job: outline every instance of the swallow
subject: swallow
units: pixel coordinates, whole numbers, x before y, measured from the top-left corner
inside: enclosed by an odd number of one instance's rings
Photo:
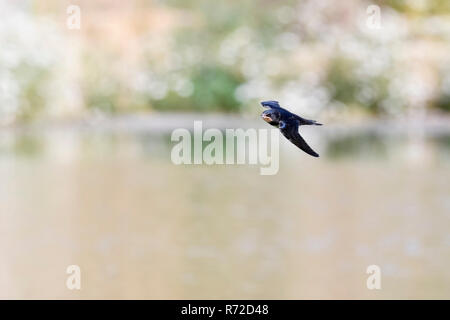
[[[305,119],[282,108],[277,101],[264,101],[260,103],[264,107],[269,109],[264,111],[261,115],[262,119],[267,122],[271,125],[279,128],[282,134],[292,143],[302,150],[310,155],[316,157],[320,157],[305,141],[300,135],[298,131],[299,126],[304,125],[323,125],[313,120]]]

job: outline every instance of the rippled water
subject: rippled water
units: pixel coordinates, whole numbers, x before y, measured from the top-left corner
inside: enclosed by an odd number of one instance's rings
[[[0,144],[0,298],[288,298],[450,298],[450,136],[425,137],[416,141],[405,135],[385,137],[370,133],[344,136],[328,135],[311,140],[323,157],[315,159],[297,151],[282,141],[280,172],[274,176],[260,176],[258,166],[176,166],[171,163],[169,137],[145,133],[106,133],[88,134],[59,132],[50,134],[1,135]],[[70,291],[65,286],[67,265],[80,265],[82,274],[82,290]],[[380,266],[382,274],[382,290],[366,289],[366,267],[373,264]]]

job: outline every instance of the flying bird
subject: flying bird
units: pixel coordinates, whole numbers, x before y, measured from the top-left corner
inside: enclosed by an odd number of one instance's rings
[[[316,157],[320,156],[313,150],[311,148],[300,135],[298,131],[299,126],[304,125],[323,125],[312,120],[305,119],[282,108],[277,101],[265,101],[260,104],[269,109],[264,111],[261,115],[264,121],[268,122],[271,125],[279,128],[282,134],[291,142],[299,148],[310,155]]]

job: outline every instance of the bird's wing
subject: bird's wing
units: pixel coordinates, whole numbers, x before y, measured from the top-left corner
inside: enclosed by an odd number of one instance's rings
[[[295,145],[305,152],[315,157],[319,157],[319,155],[313,150],[311,148],[300,135],[298,131],[298,124],[296,123],[287,123],[281,128],[280,129],[281,133],[290,141]]]
[[[261,102],[261,104],[263,107],[274,109],[281,109],[280,105],[279,105],[278,101],[265,101]]]

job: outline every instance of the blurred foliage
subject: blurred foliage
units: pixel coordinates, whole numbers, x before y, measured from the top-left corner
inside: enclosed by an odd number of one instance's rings
[[[450,112],[450,94],[446,93],[443,93],[445,94],[440,95],[438,100],[436,102],[436,107],[444,111]]]
[[[69,46],[70,36],[42,12],[33,13],[25,7],[0,3],[0,40],[3,46],[0,55],[0,123],[20,121],[42,116],[78,115],[93,111],[116,113],[153,109],[164,110],[239,112],[252,112],[257,102],[266,99],[276,99],[306,116],[321,112],[333,113],[344,108],[366,112],[369,116],[381,114],[402,115],[411,104],[449,111],[450,99],[449,60],[441,58],[450,51],[449,1],[381,1],[381,30],[371,29],[366,24],[368,3],[352,0],[336,6],[331,0],[318,2],[313,0],[276,2],[272,1],[244,1],[170,0],[145,5],[139,10],[152,15],[154,25],[138,25],[133,19],[146,23],[131,3],[116,4],[105,19],[115,19],[113,26],[85,18],[91,25],[80,31],[82,41],[76,41],[74,46]],[[84,9],[90,13],[100,9],[93,5]],[[425,57],[418,57],[417,52],[427,50]],[[122,14],[121,7],[128,8],[128,14]],[[158,29],[158,23],[165,28]]]
[[[400,12],[413,12],[423,14],[450,14],[450,2],[447,0],[419,0],[415,1],[395,0],[378,0],[377,3],[381,5],[389,6],[396,10]]]
[[[41,138],[39,138],[33,135],[19,135],[15,140],[13,146],[13,153],[18,156],[31,157],[38,156],[42,154],[45,148],[45,145]]]
[[[86,55],[83,60],[85,73],[83,75],[83,81],[81,81],[82,91],[85,94],[84,99],[88,108],[92,108],[101,111],[109,113],[117,112],[121,86],[118,80],[107,66],[105,66],[104,60],[99,57],[95,57],[94,55]]]
[[[439,79],[440,79],[438,87],[438,93],[435,105],[438,108],[444,111],[450,112],[450,62],[441,67]]]
[[[358,75],[358,68],[360,65],[354,61],[342,56],[338,55],[331,60],[327,70],[326,79],[328,88],[331,93],[331,99],[342,103],[350,107],[354,107],[363,108],[370,113],[375,114],[387,112],[391,111],[386,109],[387,107],[391,108],[393,106],[386,106],[385,99],[389,94],[389,74],[382,72],[374,74],[366,73]]]
[[[239,101],[235,98],[234,93],[236,89],[242,81],[242,76],[233,74],[230,70],[214,65],[208,66],[202,65],[192,72],[191,76],[191,80],[193,88],[193,92],[186,97],[184,97],[171,91],[164,99],[152,101],[156,109],[163,110],[167,109],[182,110],[217,111],[239,111],[241,105]]]
[[[19,96],[19,101],[21,101],[22,108],[20,108],[16,115],[18,119],[27,121],[32,119],[38,115],[41,111],[45,109],[46,104],[45,97],[45,91],[48,84],[47,82],[50,76],[50,72],[43,68],[32,68],[28,65],[20,65],[12,70],[17,74],[21,84],[21,92]]]
[[[153,99],[150,92],[149,99],[154,107],[160,110],[168,110],[227,111],[234,112],[242,110],[242,102],[236,96],[237,88],[248,80],[243,73],[238,61],[232,65],[224,63],[222,55],[229,37],[242,28],[253,31],[251,40],[261,51],[268,52],[274,45],[273,40],[280,25],[273,19],[272,9],[276,9],[278,5],[272,2],[265,2],[264,11],[253,1],[246,0],[238,2],[185,1],[173,0],[166,3],[172,7],[183,9],[186,15],[194,17],[195,22],[181,27],[174,31],[174,41],[170,51],[178,53],[177,58],[181,59],[181,66],[172,63],[157,80],[165,83],[170,76],[187,79],[192,89],[180,94],[179,90],[169,90],[164,98],[158,97]],[[147,59],[152,62],[148,65],[149,73],[154,69],[154,59]],[[171,87],[177,87],[176,83]]]

